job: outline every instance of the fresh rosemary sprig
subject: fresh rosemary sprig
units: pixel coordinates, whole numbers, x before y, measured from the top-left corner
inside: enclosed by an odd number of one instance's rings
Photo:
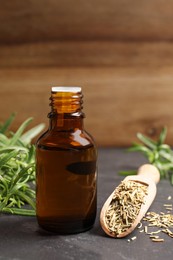
[[[12,114],[4,124],[0,126],[0,212],[22,215],[35,215],[35,147],[32,143],[31,145],[31,141],[44,127],[43,123],[29,130],[24,133],[24,132],[33,119],[31,117],[22,123],[22,124],[15,133],[8,130],[11,124],[15,118],[15,114]],[[26,207],[28,204],[31,208]]]
[[[137,133],[137,138],[142,142],[140,143],[134,143],[128,150],[128,151],[133,152],[140,152],[147,158],[149,162],[157,167],[160,173],[160,177],[165,179],[169,179],[172,185],[173,185],[173,152],[170,146],[169,145],[164,143],[166,138],[167,133],[167,129],[168,128],[164,127],[161,132],[159,137],[157,141],[155,141],[148,137],[140,133]],[[123,171],[119,173],[122,175],[126,175],[135,174],[138,172],[134,171]]]

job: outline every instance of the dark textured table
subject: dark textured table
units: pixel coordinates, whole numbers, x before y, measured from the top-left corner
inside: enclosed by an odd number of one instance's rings
[[[118,174],[119,170],[132,169],[138,168],[141,164],[145,163],[145,159],[140,155],[136,153],[127,153],[122,149],[109,148],[99,149],[98,174],[98,212],[95,224],[93,228],[87,232],[73,235],[62,236],[58,235],[50,235],[41,231],[38,227],[35,217],[27,217],[7,215],[0,215],[0,260],[33,260],[42,260],[46,259],[51,260],[55,259],[64,260],[91,260],[101,259],[130,260],[156,260],[154,259],[162,260],[164,259],[169,260],[173,260],[173,239],[163,233],[162,237],[164,237],[165,241],[160,243],[156,242],[152,242],[148,235],[144,233],[140,233],[138,228],[129,237],[136,236],[136,240],[129,242],[126,240],[129,238],[117,239],[111,238],[105,235],[100,226],[99,219],[100,210],[103,204],[115,187],[119,184],[123,177]],[[162,180],[158,185],[158,191],[155,200],[150,209],[158,213],[163,210],[163,204],[167,202],[168,195],[173,196],[173,188],[168,181]]]

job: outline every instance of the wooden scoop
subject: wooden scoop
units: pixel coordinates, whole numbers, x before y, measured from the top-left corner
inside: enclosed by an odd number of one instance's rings
[[[154,199],[156,195],[156,184],[159,182],[160,178],[160,174],[157,168],[154,166],[150,164],[146,164],[141,166],[138,170],[138,175],[131,176],[127,176],[124,180],[125,181],[135,181],[139,183],[141,183],[148,186],[148,193],[145,198],[145,204],[142,204],[140,211],[136,219],[133,223],[130,228],[129,228],[124,232],[117,235],[111,232],[108,227],[105,220],[105,215],[114,195],[114,193],[115,189],[110,196],[108,198],[104,204],[101,211],[100,216],[100,223],[102,227],[106,234],[112,237],[122,238],[130,234],[140,222],[148,210]]]

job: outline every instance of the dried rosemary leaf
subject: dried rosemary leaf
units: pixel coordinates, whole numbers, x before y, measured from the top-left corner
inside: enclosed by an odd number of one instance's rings
[[[163,242],[165,240],[162,238],[152,238],[152,241],[155,242]]]
[[[152,238],[157,239],[160,237],[158,236],[150,235],[150,238],[154,239]]]
[[[137,239],[137,237],[135,236],[131,238],[132,241]]]

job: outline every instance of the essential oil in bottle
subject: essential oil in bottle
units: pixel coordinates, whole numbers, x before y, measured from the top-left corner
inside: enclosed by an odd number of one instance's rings
[[[76,233],[90,229],[93,225],[96,217],[97,195],[97,150],[93,138],[84,129],[84,114],[82,111],[83,97],[81,87],[52,87],[51,98],[51,111],[48,115],[50,121],[49,128],[38,140],[36,144],[36,211],[38,223],[45,230],[56,232],[61,234]]]

